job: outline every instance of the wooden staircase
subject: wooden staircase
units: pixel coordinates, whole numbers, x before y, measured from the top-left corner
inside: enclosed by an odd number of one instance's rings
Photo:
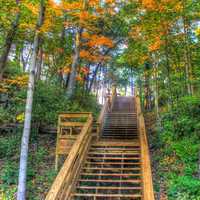
[[[137,99],[132,97],[115,97],[112,103],[112,109],[105,111],[104,112],[98,139],[90,138],[87,144],[88,148],[84,150],[85,154],[81,157],[82,162],[79,166],[79,169],[73,178],[73,170],[69,175],[70,171],[66,166],[70,164],[66,162],[61,170],[60,175],[63,177],[54,182],[52,188],[47,196],[46,200],[60,199],[75,200],[154,200],[150,164],[148,152],[148,147],[145,135],[146,135],[145,130],[141,125],[143,119],[138,118],[138,111],[141,112],[140,108],[135,109],[138,104]],[[76,164],[79,153],[74,156],[74,164]],[[66,182],[66,177],[70,175],[71,178]],[[58,181],[63,181],[62,186]],[[60,188],[58,189],[58,184],[60,184]],[[54,192],[58,193],[55,196]]]
[[[107,141],[99,141],[92,144],[87,156],[86,160],[83,166],[77,183],[75,192],[72,194],[71,199],[108,199],[141,199],[142,195],[141,174],[140,145],[137,141],[133,142]]]

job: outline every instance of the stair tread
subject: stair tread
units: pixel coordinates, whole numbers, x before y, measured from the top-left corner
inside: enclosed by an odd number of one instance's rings
[[[106,141],[108,142],[102,141],[100,141],[94,144],[91,145],[94,146],[111,146],[109,145],[116,146],[134,146],[139,145],[139,141],[131,142],[115,142],[117,141],[113,142],[110,142]]]
[[[91,157],[87,157],[87,159],[91,159],[104,160],[140,160],[140,157],[129,157],[131,158],[127,157],[129,158],[125,157],[124,158],[122,157],[93,157],[89,156]]]
[[[77,186],[78,189],[95,189],[99,190],[97,189],[108,190],[139,190],[143,188],[141,187],[122,187],[118,186],[120,187],[108,186],[107,187],[101,186]]]
[[[124,171],[128,171],[133,170],[131,171],[136,170],[140,170],[142,169],[138,167],[136,168],[131,167],[133,168],[107,168],[103,167],[105,168],[90,167],[84,167],[81,169],[85,169],[98,170],[106,170],[104,171],[109,170],[113,170],[114,171],[118,170],[122,171],[120,170]]]
[[[117,183],[141,183],[141,179],[129,179],[125,180],[127,179],[122,180],[122,179],[117,180],[109,179],[111,180],[107,179],[80,179],[77,181],[82,182],[102,182]]]
[[[88,162],[87,160],[86,164],[91,164],[100,165],[100,164],[104,165],[102,164],[107,165],[139,165],[142,163],[138,162],[133,163],[123,162]]]
[[[92,155],[106,155],[104,156],[109,155],[122,155],[120,156],[129,155],[140,155],[140,154],[139,150],[138,152],[132,152],[128,153],[124,152],[90,152],[87,154]]]
[[[96,197],[130,197],[134,198],[132,197],[138,197],[136,198],[141,197],[143,196],[140,194],[107,194],[95,193],[97,194],[91,193],[93,194],[87,193],[75,193],[71,195],[76,196],[84,196],[82,197],[86,196],[89,197],[87,196]]]
[[[121,174],[114,174],[110,173],[112,174],[106,173],[82,173],[79,175],[86,175],[90,176],[94,175],[99,176],[140,176],[142,175],[137,173],[137,174],[132,173],[128,174],[119,173]]]

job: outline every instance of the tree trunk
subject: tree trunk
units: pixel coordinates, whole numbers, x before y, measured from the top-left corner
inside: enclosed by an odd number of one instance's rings
[[[21,144],[20,164],[19,169],[18,187],[17,196],[17,200],[25,200],[26,198],[26,180],[27,170],[28,150],[29,140],[31,123],[32,111],[33,94],[34,90],[35,76],[36,64],[38,51],[39,43],[39,35],[38,28],[41,27],[44,19],[45,6],[44,5],[44,0],[41,0],[40,11],[40,15],[39,17],[35,35],[34,40],[33,49],[32,62],[30,67],[29,80],[27,92],[26,106],[25,111],[25,117],[24,126]]]
[[[156,119],[160,118],[159,117],[159,108],[158,93],[158,65],[159,64],[155,63],[154,68],[154,96],[155,100],[153,101],[155,101],[155,105]]]
[[[151,108],[151,106],[150,97],[151,99],[150,94],[150,82],[149,78],[150,80],[149,72],[147,69],[146,72],[144,74],[144,80],[145,78],[144,82],[145,80],[144,87],[144,97],[145,105],[144,103],[145,109],[146,110],[150,110]]]
[[[168,103],[168,108],[170,111],[170,107],[173,107],[173,102],[174,104],[173,99],[172,87],[171,74],[170,60],[169,55],[169,47],[170,41],[168,40],[168,36],[166,36],[165,41],[165,53],[166,61],[167,79],[167,85],[166,87],[169,92]]]
[[[70,98],[73,96],[76,82],[76,77],[77,67],[79,63],[79,53],[80,37],[80,30],[77,30],[75,38],[75,51],[74,55],[73,60],[71,71],[71,73],[69,79],[67,90],[67,97]]]
[[[17,30],[19,23],[20,16],[20,12],[17,12],[15,19],[12,24],[10,30],[9,30],[7,35],[6,38],[5,43],[4,45],[2,54],[0,58],[0,81],[2,80],[4,71],[5,70],[8,57],[11,47],[12,44],[17,31]],[[17,5],[19,5],[19,0],[16,0]]]
[[[185,67],[186,85],[187,83],[187,91],[189,95],[192,95],[192,91],[191,78],[191,74],[192,68],[191,61],[190,50],[188,42],[189,42],[188,39],[188,24],[185,16],[183,20],[184,22],[184,32],[185,40],[184,51]]]
[[[96,76],[101,64],[100,62],[95,69],[90,83],[88,89],[88,93],[91,92],[92,87]]]
[[[39,59],[37,63],[37,67],[36,80],[40,80],[41,76],[42,65],[43,61],[43,51],[42,47],[40,47],[39,54]]]

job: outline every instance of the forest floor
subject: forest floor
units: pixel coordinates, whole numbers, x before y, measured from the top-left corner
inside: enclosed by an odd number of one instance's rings
[[[56,175],[54,168],[55,160],[55,148],[56,134],[38,134],[37,138],[33,135],[31,138],[29,153],[28,174],[28,181],[27,183],[28,187],[27,194],[28,200],[39,200],[44,199]],[[0,199],[7,200],[14,200],[16,196],[17,181],[19,160],[19,156],[20,138],[21,134],[19,130],[17,133],[13,133],[5,134],[0,136],[0,169]]]

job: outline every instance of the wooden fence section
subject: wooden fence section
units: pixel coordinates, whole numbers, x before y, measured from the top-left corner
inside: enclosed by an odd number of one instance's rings
[[[58,167],[59,157],[62,155],[66,156],[67,155],[68,155],[71,149],[79,134],[80,134],[83,127],[91,115],[91,113],[61,113],[58,118],[57,136],[56,149],[55,168],[57,171]]]
[[[144,119],[143,114],[141,110],[140,100],[139,96],[136,96],[136,103],[137,121],[139,134],[140,138],[141,154],[141,158],[142,166],[141,164],[142,170],[143,188],[143,200],[152,200],[156,199],[154,197],[153,185],[151,168],[151,164],[150,160],[148,144],[146,132]]]
[[[72,192],[75,183],[78,175],[79,173],[80,167],[85,158],[87,154],[88,149],[91,142],[92,136],[91,132],[93,119],[92,114],[87,113],[86,116],[88,116],[87,119],[86,123],[84,124],[80,134],[78,136],[70,151],[68,156],[63,165],[54,182],[49,192],[46,197],[46,200],[64,199],[68,199],[69,197],[70,192]],[[65,114],[64,117],[75,117],[75,118],[80,114],[72,114],[74,115],[69,114]],[[82,116],[82,114],[79,115]]]

